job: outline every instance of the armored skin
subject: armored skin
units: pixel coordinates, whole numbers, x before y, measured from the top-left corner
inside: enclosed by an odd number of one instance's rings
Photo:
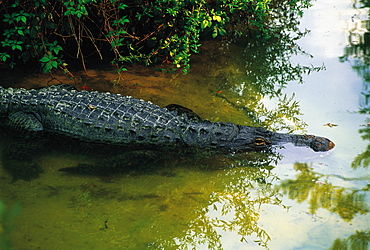
[[[311,135],[301,135],[277,133],[258,127],[245,126],[229,123],[204,121],[190,118],[186,115],[160,107],[151,103],[128,96],[124,96],[117,94],[82,91],[76,91],[73,86],[61,84],[35,90],[4,88],[0,87],[0,113],[1,125],[5,126],[22,133],[40,133],[45,132],[64,136],[90,142],[113,145],[144,145],[179,146],[183,145],[204,148],[209,148],[239,152],[254,150],[261,150],[271,146],[290,142],[297,146],[304,146],[309,147],[315,151],[326,151],[334,148],[334,143],[328,139]]]

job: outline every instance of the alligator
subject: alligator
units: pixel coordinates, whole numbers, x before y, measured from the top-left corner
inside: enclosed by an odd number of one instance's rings
[[[94,91],[77,91],[72,85],[60,84],[38,89],[27,90],[22,88],[17,89],[0,87],[0,113],[1,125],[11,129],[22,135],[49,133],[77,139],[83,141],[110,145],[181,146],[207,148],[232,152],[244,152],[253,150],[257,151],[285,143],[292,143],[297,146],[309,147],[315,151],[328,151],[334,147],[334,143],[326,138],[317,136],[279,133],[267,130],[261,127],[253,127],[235,124],[230,122],[212,122],[191,117],[183,112],[160,107],[150,102],[128,96],[123,96],[119,94],[105,93]]]

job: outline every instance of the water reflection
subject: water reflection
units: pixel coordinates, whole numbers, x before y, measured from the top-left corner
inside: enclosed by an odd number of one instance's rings
[[[368,20],[369,10],[369,1],[355,1],[353,8],[359,11],[358,13],[353,15],[350,22],[347,23],[348,27],[348,40],[349,44],[345,48],[344,56],[340,57],[340,61],[350,63],[352,67],[363,79],[361,96],[359,101],[360,105],[358,112],[365,114],[370,114],[370,67],[369,69],[370,61],[370,20]],[[356,156],[351,165],[352,168],[367,167],[370,165],[370,142],[365,151]],[[369,124],[363,124],[363,126],[368,126],[360,129],[359,132],[362,136],[363,140],[370,140],[370,131]]]
[[[54,149],[50,144],[48,153],[42,157],[52,158],[44,164],[50,172],[45,174],[35,192],[38,198],[38,210],[54,211],[52,217],[45,215],[41,217],[28,217],[28,209],[33,206],[24,199],[26,220],[35,220],[50,225],[57,223],[68,223],[72,216],[73,220],[91,221],[91,215],[99,221],[99,230],[88,231],[87,235],[98,235],[104,231],[110,232],[110,243],[119,243],[125,247],[163,249],[171,247],[184,248],[191,246],[207,245],[211,249],[222,248],[221,235],[225,232],[236,232],[241,241],[245,242],[251,238],[261,246],[267,246],[270,239],[267,231],[258,225],[261,206],[265,204],[272,204],[284,207],[280,199],[280,195],[273,187],[271,183],[279,178],[270,171],[282,157],[273,151],[247,153],[236,155],[208,155],[203,152],[192,152],[196,155],[166,155],[167,164],[138,170],[135,164],[131,170],[127,169],[118,175],[101,175],[102,182],[86,180],[82,183],[72,175],[57,176],[52,185],[47,180],[62,166],[77,156],[80,162],[100,161],[98,157],[109,158],[109,167],[125,163],[125,159],[117,157],[117,162],[112,162],[117,151],[107,154],[108,148],[103,148],[98,151],[91,146],[82,148],[83,153],[87,158],[77,154],[75,146],[71,145],[67,148],[56,144]],[[8,191],[3,197],[8,202],[14,198],[12,193],[16,193],[17,199],[23,196],[29,196],[29,182],[5,187],[5,180],[0,186]],[[60,201],[68,201],[68,209],[60,212],[54,208],[45,208],[41,205],[54,197],[59,197]],[[19,233],[24,234],[28,226],[21,223],[16,225]],[[51,160],[63,151],[64,160],[55,162]],[[74,230],[85,230],[86,224],[77,225],[73,223]],[[118,234],[130,235],[130,238],[120,239],[116,233],[112,233],[112,226]],[[100,220],[103,211],[110,211]],[[68,230],[68,226],[58,230]],[[50,228],[50,233],[53,234],[54,230]],[[80,234],[79,239],[85,237]],[[47,235],[52,239],[56,237]],[[58,212],[58,217],[53,216]]]
[[[365,140],[369,140],[369,144],[364,152],[363,152],[356,156],[352,163],[351,164],[352,168],[356,169],[357,168],[362,167],[366,167],[370,166],[370,127],[369,125],[365,125],[368,126],[359,130],[359,133],[362,134],[362,139]]]
[[[370,61],[370,20],[368,20],[369,9],[370,7],[368,1],[356,1],[352,8],[358,10],[358,14],[354,14],[351,18],[351,22],[347,22],[348,36],[348,40],[349,44],[345,48],[344,55],[339,59],[343,62],[349,62],[354,70],[363,78],[363,90],[361,94],[360,105],[360,112],[369,113],[370,103],[370,73],[369,69]]]
[[[288,132],[299,131],[305,131],[307,124],[298,117],[301,115],[299,104],[294,95],[286,95],[281,92],[289,82],[295,80],[299,82],[303,81],[303,75],[324,69],[324,67],[320,67],[295,65],[290,61],[292,55],[298,53],[303,53],[294,42],[294,40],[268,40],[270,41],[248,40],[243,39],[237,43],[231,44],[225,40],[222,47],[211,47],[210,44],[206,44],[206,48],[211,57],[211,63],[208,61],[208,67],[207,78],[203,78],[205,82],[213,81],[208,86],[217,99],[223,101],[221,109],[225,109],[229,105],[234,111],[239,113],[240,117],[232,117],[236,123],[254,126],[262,126],[272,130]],[[197,65],[205,64],[205,57],[202,58],[196,57]],[[265,104],[266,99],[275,104],[272,107]],[[217,110],[218,114],[224,110]],[[232,58],[228,55],[233,54]]]
[[[355,233],[346,239],[336,239],[330,249],[333,250],[343,249],[354,250],[368,250],[369,245],[370,241],[370,231],[356,231],[356,233]]]
[[[235,232],[238,236],[240,242],[246,242],[252,238],[256,242],[261,246],[267,247],[270,237],[267,231],[258,224],[261,206],[265,204],[272,204],[284,207],[280,199],[280,194],[272,187],[271,182],[279,178],[266,168],[250,166],[250,158],[247,163],[239,162],[240,167],[218,173],[218,181],[213,184],[214,189],[210,190],[206,193],[186,193],[185,195],[190,197],[197,202],[197,206],[188,208],[189,204],[185,206],[187,213],[193,213],[189,221],[182,221],[187,225],[185,230],[171,239],[166,238],[162,238],[150,244],[156,249],[166,249],[171,248],[180,249],[197,248],[204,245],[208,249],[222,249],[222,243],[221,238],[224,232]],[[198,187],[203,190],[203,186]]]
[[[340,58],[341,62],[346,62],[350,63],[352,67],[363,79],[363,91],[361,92],[360,105],[360,113],[369,113],[370,101],[370,73],[369,69],[370,61],[370,31],[369,33],[370,26],[370,21],[358,19],[353,17],[352,23],[348,23],[349,27],[349,31],[348,37],[349,45],[345,47],[345,51],[344,55]]]
[[[217,155],[212,157],[196,155],[187,159],[175,155],[162,166],[146,173],[129,172],[112,178],[98,178],[58,174],[57,169],[86,161],[83,155],[62,154],[57,150],[35,160],[42,163],[46,171],[41,178],[29,183],[19,182],[10,187],[5,176],[0,185],[5,192],[4,198],[8,203],[20,198],[25,204],[25,212],[21,221],[17,225],[17,233],[14,237],[15,244],[33,244],[34,248],[45,246],[51,249],[59,247],[57,243],[63,244],[67,242],[77,248],[124,248],[139,249],[196,248],[201,247],[215,249],[223,247],[223,235],[231,232],[236,234],[232,239],[244,245],[253,243],[267,248],[271,239],[270,231],[274,229],[259,225],[263,205],[271,205],[287,209],[282,200],[282,193],[288,193],[292,199],[302,202],[308,199],[312,200],[311,212],[315,213],[320,206],[339,214],[344,220],[351,220],[357,213],[367,213],[361,193],[326,184],[319,183],[319,174],[307,169],[307,165],[297,165],[297,171],[301,171],[297,179],[284,182],[278,189],[272,185],[280,178],[271,171],[282,157],[274,152],[255,152],[239,155]],[[291,38],[285,34],[281,39],[273,39],[269,41],[249,41],[246,47],[242,40],[237,44],[224,43],[225,48],[239,50],[230,54],[232,58],[213,60],[221,54],[217,49],[214,56],[204,56],[200,64],[211,65],[211,73],[203,66],[199,66],[199,72],[182,79],[200,80],[207,71],[207,77],[199,86],[191,85],[192,90],[200,88],[202,84],[212,82],[209,87],[212,91],[193,91],[196,106],[202,107],[207,106],[204,101],[216,97],[225,107],[225,103],[242,113],[241,120],[235,118],[229,121],[243,124],[248,117],[252,120],[247,125],[260,125],[281,130],[303,130],[306,124],[299,119],[300,109],[294,96],[284,96],[281,89],[292,80],[302,81],[302,75],[321,68],[293,65],[290,61],[290,55],[302,52],[295,40],[304,34],[298,32],[297,37]],[[280,14],[294,19],[286,18],[281,25],[288,28],[297,24],[293,13],[283,12]],[[268,109],[261,100],[266,97],[275,97],[277,101],[276,108]],[[176,94],[169,92],[185,99],[183,90]],[[287,126],[287,120],[293,120],[293,126]],[[273,220],[274,215],[269,215],[269,219]],[[314,198],[308,198],[315,192]],[[329,200],[334,198],[334,203]]]
[[[290,199],[296,200],[298,203],[307,202],[310,204],[310,213],[315,214],[319,208],[327,209],[329,211],[337,214],[345,221],[350,222],[357,214],[367,214],[369,211],[365,197],[367,195],[368,187],[360,190],[334,186],[324,178],[329,177],[313,171],[313,167],[309,167],[307,163],[295,163],[294,168],[298,173],[295,180],[284,180],[278,187],[283,193],[288,195]]]

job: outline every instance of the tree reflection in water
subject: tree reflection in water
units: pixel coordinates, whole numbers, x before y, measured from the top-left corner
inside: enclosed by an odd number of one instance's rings
[[[351,27],[348,32],[348,36],[349,46],[345,46],[345,54],[340,59],[340,61],[350,63],[352,67],[363,79],[363,89],[360,98],[360,106],[359,113],[366,114],[370,114],[370,67],[369,69],[370,61],[370,20],[361,20],[358,16],[354,15],[350,24],[348,25]],[[370,143],[364,152],[357,156],[352,163],[352,168],[367,167],[370,165]],[[368,16],[370,5],[369,1],[355,1],[356,3],[352,6],[360,12],[358,13],[364,12],[363,14]],[[367,120],[367,127],[359,130],[360,133],[364,135],[361,137],[365,140],[370,140],[370,128],[369,124],[370,120]]]
[[[288,195],[290,199],[295,200],[299,203],[307,201],[310,205],[310,213],[315,214],[320,207],[331,212],[336,213],[344,220],[348,222],[352,220],[357,214],[366,214],[370,211],[365,200],[366,193],[369,191],[369,187],[361,189],[351,189],[338,186],[334,186],[326,180],[320,180],[329,177],[313,171],[313,167],[309,167],[307,163],[294,163],[294,169],[298,172],[296,180],[285,180],[278,186],[278,190]]]
[[[369,245],[370,241],[370,231],[355,231],[357,232],[346,239],[336,239],[330,249],[331,250],[368,250]]]
[[[211,92],[216,93],[216,97],[222,99],[234,109],[244,113],[243,119],[239,123],[245,123],[247,117],[249,121],[247,125],[254,126],[263,126],[269,129],[289,132],[298,131],[305,131],[306,123],[297,117],[301,115],[298,101],[295,100],[295,96],[282,95],[282,89],[291,81],[302,82],[303,75],[324,69],[324,67],[294,65],[290,60],[293,55],[299,53],[306,54],[295,44],[294,39],[286,40],[278,40],[272,39],[267,41],[240,39],[237,43],[229,44],[225,41],[223,45],[224,48],[214,47],[209,48],[213,63],[207,76],[207,81],[212,78]],[[266,107],[263,98],[269,99],[273,98],[276,104],[274,108]],[[223,56],[223,50],[227,50],[231,54],[236,55],[231,59],[226,56]],[[301,34],[297,37],[301,37],[305,34]],[[200,60],[199,64],[204,63]]]
[[[312,214],[320,207],[339,214],[344,220],[350,220],[358,213],[367,213],[361,191],[348,190],[326,183],[322,184],[317,182],[322,176],[314,172],[305,164],[296,164],[296,169],[300,172],[296,180],[285,181],[277,188],[271,184],[279,178],[270,171],[277,163],[281,156],[273,152],[251,152],[245,154],[209,159],[216,165],[215,161],[220,160],[224,167],[217,169],[217,176],[204,183],[204,177],[198,183],[192,180],[181,186],[180,178],[159,184],[141,183],[153,188],[155,193],[145,194],[140,196],[126,195],[114,190],[105,189],[94,185],[86,185],[81,188],[83,193],[89,195],[88,203],[101,204],[101,196],[110,194],[109,199],[119,202],[106,206],[119,218],[130,218],[122,220],[128,224],[116,223],[116,229],[119,233],[120,241],[123,234],[130,239],[128,245],[153,239],[148,245],[154,249],[167,249],[171,248],[184,249],[205,245],[210,249],[222,248],[222,235],[226,232],[236,232],[241,242],[252,241],[267,248],[270,238],[269,233],[258,224],[262,205],[268,204],[286,208],[281,199],[281,192],[288,193],[291,198],[300,202],[310,199]],[[233,58],[237,65],[243,65],[242,69],[235,67],[224,68],[217,59],[212,67],[219,85],[212,85],[212,94],[221,91],[215,96],[224,100],[236,109],[242,110],[251,120],[250,125],[260,125],[271,129],[304,130],[305,123],[297,117],[300,113],[297,101],[292,97],[283,96],[281,90],[290,80],[302,81],[302,75],[323,68],[292,65],[289,58],[296,53],[304,53],[294,41],[305,34],[296,30],[297,20],[295,9],[282,9],[280,14],[276,7],[275,15],[285,16],[279,25],[287,30],[266,42],[256,39],[247,42],[242,38],[235,45],[228,45],[230,41],[225,41],[224,45],[239,49],[243,48],[238,58]],[[266,97],[277,97],[277,109],[268,110],[261,100]],[[208,159],[201,159],[191,165],[202,165],[202,171],[213,170],[205,163]],[[288,1],[280,1],[279,8],[289,8]],[[99,206],[90,206],[85,208],[91,214]],[[151,203],[142,199],[151,197],[160,201]],[[286,119],[294,122],[293,128],[286,125]],[[131,186],[140,187],[140,179]],[[129,212],[122,216],[122,208]],[[190,187],[198,192],[187,191]],[[296,32],[296,37],[291,37],[292,32]],[[130,215],[135,218],[131,221]],[[75,196],[81,200],[81,196]]]
[[[369,144],[364,152],[356,156],[351,165],[353,169],[354,168],[355,169],[359,167],[366,167],[370,166],[370,142],[369,143]],[[368,140],[370,141],[370,127],[368,124],[367,127],[359,130],[360,133],[363,134],[362,137],[363,140]],[[370,111],[367,112],[370,114]]]
[[[183,235],[177,235],[171,239],[161,239],[151,243],[151,247],[162,249],[172,248],[183,249],[196,248],[203,245],[210,249],[222,249],[222,243],[221,239],[224,232],[234,232],[238,235],[241,242],[248,242],[252,239],[257,244],[261,246],[267,247],[270,237],[267,231],[260,227],[258,221],[260,217],[260,210],[262,205],[267,204],[280,206],[286,208],[281,202],[279,192],[275,189],[271,183],[279,178],[269,170],[276,164],[281,156],[272,152],[251,152],[233,157],[232,163],[217,175],[217,179],[210,180],[211,182],[216,181],[213,185],[213,189],[209,189],[203,196],[207,201],[197,202],[192,206],[187,208],[185,213],[193,213],[192,218],[187,224]],[[196,195],[195,193],[188,193],[189,196]]]

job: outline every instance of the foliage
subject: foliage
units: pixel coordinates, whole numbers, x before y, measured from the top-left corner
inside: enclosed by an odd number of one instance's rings
[[[170,0],[119,1],[115,0],[79,0],[71,1],[59,0],[55,1],[47,0],[20,0],[14,1],[4,0],[0,9],[0,16],[3,25],[0,52],[0,60],[7,63],[13,68],[18,61],[26,62],[37,58],[43,71],[48,72],[57,68],[65,69],[66,63],[63,57],[75,55],[74,57],[81,59],[83,66],[88,55],[95,54],[101,59],[110,58],[112,63],[118,66],[117,72],[121,73],[127,69],[123,66],[127,63],[139,62],[147,65],[168,62],[173,65],[174,69],[182,68],[185,73],[189,71],[191,54],[198,53],[202,37],[212,38],[242,34],[241,30],[237,28],[237,23],[244,22],[243,29],[250,30],[249,35],[263,40],[274,36],[279,32],[276,27],[280,27],[277,20],[286,18],[282,12],[275,12],[271,8],[286,8],[294,11],[295,15],[302,15],[302,9],[309,6],[309,1],[303,0],[187,0],[180,1]]]

